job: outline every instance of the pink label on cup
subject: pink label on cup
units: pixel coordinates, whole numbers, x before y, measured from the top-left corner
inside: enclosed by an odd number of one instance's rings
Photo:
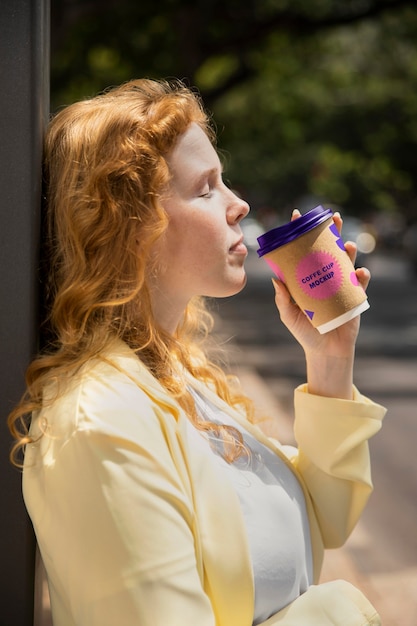
[[[350,277],[351,283],[355,286],[360,286],[360,285],[355,272],[351,272]]]
[[[280,280],[285,283],[285,279],[283,273],[281,269],[275,262],[270,259],[265,257],[265,261]]]
[[[297,264],[296,274],[297,280],[299,285],[305,293],[313,299],[322,300],[332,297],[339,289],[342,283],[343,276],[340,266],[336,258],[331,254],[325,251],[309,253]]]

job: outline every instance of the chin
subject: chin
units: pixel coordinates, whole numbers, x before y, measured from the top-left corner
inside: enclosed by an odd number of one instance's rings
[[[211,298],[225,298],[230,297],[236,295],[241,292],[244,288],[247,282],[247,276],[245,271],[243,269],[239,276],[235,276],[223,279],[222,284],[218,283],[216,285],[212,284],[210,288],[209,286],[206,291],[201,293],[201,295]]]
[[[238,293],[243,290],[247,283],[247,277],[246,273],[245,273],[241,283],[239,287],[237,293]]]
[[[242,291],[246,285],[247,281],[247,276],[245,272],[244,274],[240,281],[236,281],[221,297],[230,297],[236,295]]]

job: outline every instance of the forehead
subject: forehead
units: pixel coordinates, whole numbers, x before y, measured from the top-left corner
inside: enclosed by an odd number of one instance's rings
[[[174,147],[167,157],[167,162],[174,178],[182,176],[188,171],[207,169],[212,169],[216,167],[220,167],[220,162],[217,153],[205,132],[197,125],[197,124],[192,123],[189,127],[178,139]]]

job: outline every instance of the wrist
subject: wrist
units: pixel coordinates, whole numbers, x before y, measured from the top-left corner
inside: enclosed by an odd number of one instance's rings
[[[354,353],[348,355],[340,356],[325,354],[327,355],[312,355],[306,356],[307,372],[307,383],[309,393],[316,395],[352,400],[353,390],[353,373]]]

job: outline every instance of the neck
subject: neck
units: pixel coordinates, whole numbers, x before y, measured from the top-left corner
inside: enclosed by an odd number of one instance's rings
[[[174,335],[183,317],[187,303],[181,304],[179,302],[172,299],[165,293],[156,288],[151,291],[151,298],[153,314],[155,319],[159,326],[165,330],[169,334]]]

